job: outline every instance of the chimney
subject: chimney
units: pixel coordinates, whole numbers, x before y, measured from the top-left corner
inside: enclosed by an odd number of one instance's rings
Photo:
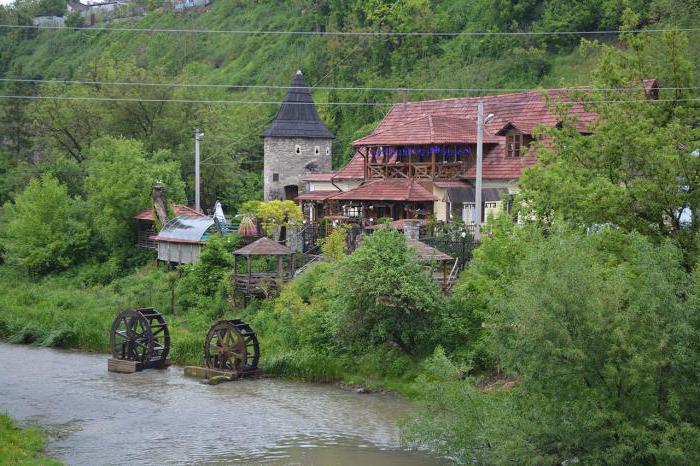
[[[166,224],[168,220],[167,209],[167,202],[164,187],[159,181],[153,185],[152,194],[152,200],[156,216],[159,222],[162,226]]]

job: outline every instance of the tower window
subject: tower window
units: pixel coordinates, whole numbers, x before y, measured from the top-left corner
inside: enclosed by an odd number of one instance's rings
[[[319,146],[315,146],[314,153],[317,157],[320,153],[320,148]]]
[[[330,147],[327,146],[325,150],[325,153],[327,156],[330,155]]]
[[[279,174],[277,173],[273,173],[272,177],[272,181],[276,182],[279,181]]]
[[[297,155],[301,154],[301,147],[300,145],[296,145],[295,147],[295,151]]]

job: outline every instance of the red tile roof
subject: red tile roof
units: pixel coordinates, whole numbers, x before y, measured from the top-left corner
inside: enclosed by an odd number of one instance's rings
[[[404,137],[398,142],[381,142],[381,144],[425,144],[426,137],[425,129],[431,127],[422,122],[423,130],[413,135],[407,128],[415,129],[421,125],[416,122],[429,116],[433,116],[433,128],[439,127],[448,130],[452,126],[459,126],[460,135],[455,137],[451,136],[447,139],[452,139],[461,137],[461,141],[476,142],[476,133],[470,129],[476,127],[476,103],[483,99],[485,115],[494,114],[493,119],[486,125],[485,138],[492,135],[509,123],[514,125],[526,134],[530,134],[537,125],[554,126],[560,122],[560,118],[549,110],[548,100],[552,103],[559,101],[571,101],[565,91],[552,90],[545,94],[539,91],[478,97],[448,99],[396,104],[389,112],[371,135],[353,142],[353,146],[359,146],[375,144],[388,134],[399,134]],[[578,118],[578,129],[583,132],[589,132],[588,126],[598,118],[595,113],[584,110],[581,104],[573,104],[570,113]],[[437,140],[442,131],[437,131],[438,136],[433,135]],[[441,124],[435,124],[439,119]],[[473,123],[456,125],[468,122]]]
[[[357,187],[345,192],[342,192],[328,198],[330,200],[390,200],[395,201],[430,202],[435,200],[434,195],[418,183],[412,180],[383,180],[373,181]]]
[[[360,180],[364,179],[364,157],[358,152],[356,152],[352,159],[348,163],[344,168],[339,171],[333,176],[333,180]]]
[[[315,191],[312,191],[299,194],[296,198],[297,201],[320,201],[324,200],[333,195],[339,193],[337,190],[333,191],[326,191],[319,190]]]
[[[175,216],[187,215],[190,216],[204,216],[204,214],[193,209],[187,206],[177,204],[173,204],[172,207],[175,213]],[[153,208],[151,208],[138,213],[131,218],[141,220],[146,220],[153,221],[155,217],[155,213]]]
[[[439,144],[460,144],[475,143],[477,139],[476,120],[460,116],[434,115],[429,113],[410,120],[406,120],[402,125],[386,128],[381,125],[370,135],[355,141],[352,145],[359,146],[384,145],[402,145],[407,143],[420,145]],[[484,133],[484,143],[496,143],[500,140],[495,136]]]
[[[523,169],[536,163],[536,157],[531,152],[518,157],[510,157],[506,155],[505,140],[503,143],[496,146],[485,148],[482,167],[482,175],[484,179],[507,180],[517,180],[521,175]],[[466,179],[476,179],[476,166],[472,165],[467,170]]]

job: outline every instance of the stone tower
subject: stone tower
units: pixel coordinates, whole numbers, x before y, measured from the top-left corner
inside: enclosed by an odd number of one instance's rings
[[[279,110],[274,119],[263,133],[264,143],[264,200],[283,199],[294,199],[300,191],[303,177],[310,173],[331,171],[331,160],[333,135],[320,119],[309,89],[301,71],[297,71],[295,78]]]

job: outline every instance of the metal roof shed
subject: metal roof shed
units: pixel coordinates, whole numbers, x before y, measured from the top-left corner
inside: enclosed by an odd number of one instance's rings
[[[183,263],[193,263],[197,261],[202,248],[215,228],[215,224],[213,218],[206,216],[199,216],[183,215],[171,219],[161,230],[157,236],[151,238],[157,241],[158,259],[166,262]]]

